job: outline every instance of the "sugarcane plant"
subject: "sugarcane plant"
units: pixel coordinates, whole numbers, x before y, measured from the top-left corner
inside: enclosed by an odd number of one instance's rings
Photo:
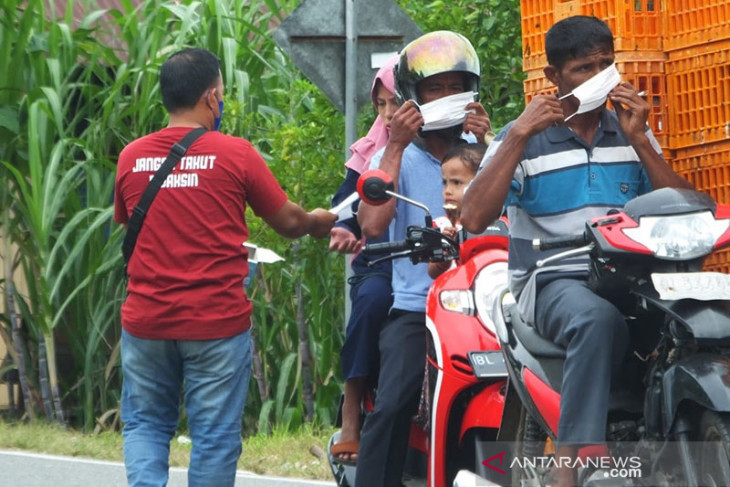
[[[123,229],[113,222],[113,190],[117,156],[126,143],[167,125],[158,90],[159,67],[169,54],[184,47],[205,47],[220,56],[226,91],[222,131],[249,139],[262,154],[292,200],[308,208],[327,207],[345,173],[344,118],[315,86],[304,78],[273,40],[272,32],[302,0],[125,0],[103,11],[93,0],[67,1],[65,10],[56,11],[56,3],[37,0],[5,0],[0,3],[0,189],[0,225],[3,272],[0,278],[0,336],[18,373],[25,418],[44,417],[89,430],[118,427],[121,374],[119,363],[120,309],[126,292],[120,251]],[[304,237],[293,247],[249,212],[250,240],[285,257],[285,262],[261,269],[249,293],[254,303],[255,371],[245,412],[246,433],[267,432],[273,428],[295,428],[307,422],[329,426],[334,419],[342,385],[339,358],[344,332],[344,261],[327,251],[326,242]],[[444,1],[396,0],[423,30],[452,29],[466,34],[485,58],[482,98],[496,128],[518,114],[522,103],[518,0],[457,0],[444,7]],[[375,117],[369,106],[359,115],[358,132],[364,134]]]

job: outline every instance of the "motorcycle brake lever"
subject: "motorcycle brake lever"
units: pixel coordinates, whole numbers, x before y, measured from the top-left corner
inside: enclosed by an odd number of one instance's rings
[[[387,255],[371,261],[367,264],[369,268],[376,265],[379,263],[403,257],[407,257],[415,251],[411,249],[403,251]]]

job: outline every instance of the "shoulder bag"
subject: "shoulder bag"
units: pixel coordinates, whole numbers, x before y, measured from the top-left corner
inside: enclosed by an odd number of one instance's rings
[[[200,127],[190,131],[178,142],[173,145],[166,159],[153,176],[137,204],[134,208],[127,225],[127,231],[122,246],[122,251],[125,263],[125,273],[134,249],[138,235],[150,206],[156,195],[167,177],[195,140],[208,130],[204,127]]]

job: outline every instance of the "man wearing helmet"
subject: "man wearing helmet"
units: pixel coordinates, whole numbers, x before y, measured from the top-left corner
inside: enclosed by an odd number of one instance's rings
[[[467,141],[483,141],[492,126],[483,105],[475,101],[479,83],[479,61],[471,44],[464,36],[448,31],[437,31],[419,37],[403,49],[395,69],[395,86],[400,105],[392,120],[389,140],[384,149],[373,157],[370,168],[379,168],[391,175],[398,193],[425,204],[436,218],[443,213],[442,188],[440,162],[449,150],[466,135]],[[387,320],[382,326],[379,341],[381,359],[377,398],[374,411],[367,417],[362,430],[357,472],[356,486],[400,486],[407,447],[411,418],[416,411],[423,374],[426,345],[425,310],[427,292],[432,280],[428,275],[426,262],[414,266],[407,258],[393,261],[393,304]],[[423,210],[398,200],[392,200],[382,206],[359,205],[358,220],[365,237],[376,237],[389,228],[392,241],[404,239],[408,225],[423,225]],[[425,124],[423,111],[435,116]]]

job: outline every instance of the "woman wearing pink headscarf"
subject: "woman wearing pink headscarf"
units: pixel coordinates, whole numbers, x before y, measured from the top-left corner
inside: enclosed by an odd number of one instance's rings
[[[389,261],[380,263],[372,267],[368,267],[369,257],[358,253],[351,264],[354,275],[350,279],[351,314],[347,325],[345,341],[341,351],[341,360],[345,384],[342,411],[342,425],[339,441],[330,448],[335,461],[352,464],[357,460],[361,422],[361,402],[368,384],[377,382],[378,361],[378,338],[381,324],[385,321],[392,302],[391,279],[391,265]],[[331,202],[335,205],[356,190],[357,179],[361,173],[368,169],[371,157],[387,144],[391,120],[398,107],[395,97],[393,69],[399,56],[392,56],[379,70],[374,78],[371,90],[371,98],[378,115],[367,135],[354,143],[350,148],[352,155],[345,165],[347,169],[346,178]],[[355,217],[337,223],[330,233],[330,250],[342,253],[357,253],[362,245],[361,231]],[[388,239],[387,233],[380,239],[367,242],[384,241]]]
[[[353,143],[350,148],[352,155],[345,164],[347,170],[346,179],[333,198],[333,204],[337,204],[356,189],[357,178],[369,167],[371,157],[385,146],[388,140],[391,119],[398,107],[395,97],[394,78],[393,69],[399,56],[392,56],[378,71],[374,78],[371,89],[371,99],[378,114],[367,135]],[[354,221],[336,225],[331,233],[330,250],[342,253],[354,253],[358,251],[361,243],[359,238],[360,230],[354,217]]]

